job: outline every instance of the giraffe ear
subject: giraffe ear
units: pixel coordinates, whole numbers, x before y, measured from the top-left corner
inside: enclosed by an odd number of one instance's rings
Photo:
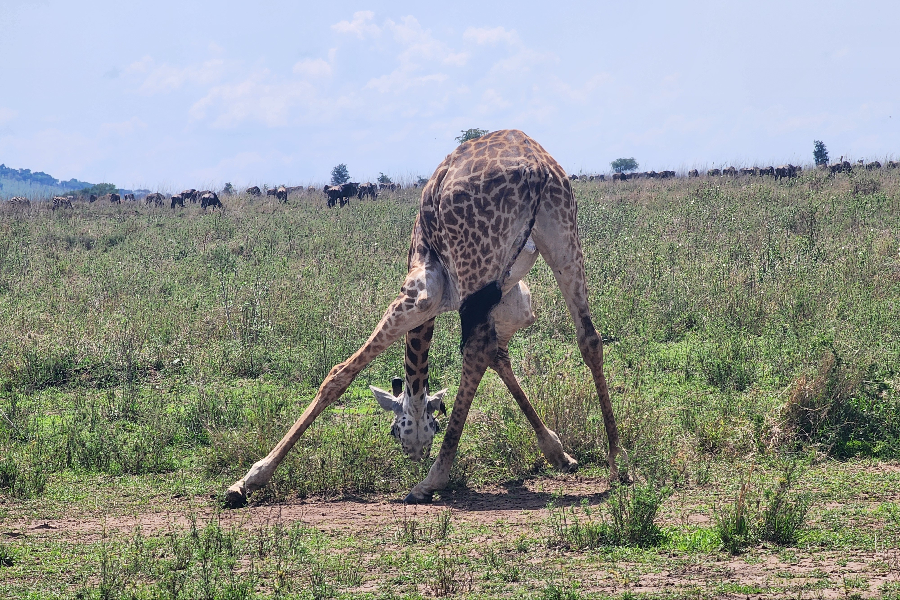
[[[402,410],[402,406],[390,392],[381,389],[374,386],[370,386],[370,389],[373,393],[378,403],[384,410],[398,413]]]
[[[446,410],[443,399],[448,390],[446,388],[439,391],[429,398],[427,406],[428,411],[432,412],[439,411],[442,415],[446,415]]]

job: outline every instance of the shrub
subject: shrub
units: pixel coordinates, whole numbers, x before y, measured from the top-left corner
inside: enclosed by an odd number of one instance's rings
[[[716,529],[724,549],[733,554],[739,554],[743,549],[760,541],[766,541],[785,546],[796,544],[805,525],[805,520],[811,504],[811,497],[805,493],[796,494],[792,490],[802,473],[798,473],[796,460],[791,460],[784,464],[775,486],[766,490],[761,494],[754,493],[751,487],[752,470],[742,481],[737,497],[732,505],[722,509],[716,517]]]
[[[489,133],[489,130],[483,129],[473,128],[461,131],[461,135],[455,138],[459,144],[481,137]]]

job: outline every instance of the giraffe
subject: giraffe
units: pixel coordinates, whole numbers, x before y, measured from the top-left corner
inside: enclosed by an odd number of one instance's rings
[[[232,507],[244,505],[249,493],[264,486],[284,457],[317,416],[344,393],[358,373],[383,351],[406,334],[405,383],[398,395],[372,388],[379,405],[395,413],[392,431],[408,457],[419,460],[428,454],[438,425],[433,414],[440,409],[446,389],[430,397],[427,388],[427,354],[437,314],[458,310],[461,324],[462,373],[441,448],[425,479],[413,487],[404,501],[408,503],[430,503],[434,492],[445,488],[473,397],[487,368],[496,370],[534,428],[542,451],[552,464],[567,471],[578,466],[564,451],[557,435],[542,423],[512,373],[506,346],[514,332],[534,321],[529,291],[522,279],[541,255],[552,271],[576,326],[578,347],[592,374],[609,443],[609,479],[619,479],[617,457],[622,452],[603,368],[603,343],[592,322],[589,306],[583,255],[577,229],[577,209],[571,185],[565,171],[538,143],[519,130],[500,130],[461,144],[442,161],[424,187],[411,238],[406,279],[369,338],[352,356],[332,368],[310,404],[273,450],[226,490],[225,502]]]

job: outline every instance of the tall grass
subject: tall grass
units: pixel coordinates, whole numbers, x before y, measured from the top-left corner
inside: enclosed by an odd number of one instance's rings
[[[403,282],[409,233],[417,210],[416,191],[408,190],[330,211],[316,195],[293,196],[287,205],[240,196],[228,198],[224,211],[79,204],[55,213],[41,206],[0,212],[0,494],[38,495],[48,477],[61,470],[142,474],[192,468],[218,482],[230,479],[268,451],[310,399],[328,370],[362,344]],[[897,375],[900,354],[900,173],[888,170],[830,177],[815,170],[789,182],[754,178],[576,183],[592,310],[606,340],[606,368],[625,446],[661,465],[679,455],[744,454],[813,443],[835,455],[900,456],[900,429]],[[308,433],[266,494],[394,490],[416,481],[423,469],[399,459],[387,435],[388,419],[373,407],[366,385],[383,385],[401,371],[402,349],[396,344],[364,371],[339,404]],[[605,436],[595,394],[574,342],[574,328],[549,270],[541,261],[528,277],[539,321],[512,341],[513,365],[539,411],[582,465],[604,463]],[[454,474],[456,483],[525,476],[545,468],[529,428],[498,380],[489,374],[475,403]],[[460,365],[456,316],[440,317],[432,352],[432,388],[457,385]]]

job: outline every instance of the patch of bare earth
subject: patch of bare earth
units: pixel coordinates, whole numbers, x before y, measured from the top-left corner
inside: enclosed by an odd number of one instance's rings
[[[253,504],[244,509],[227,511],[217,508],[205,499],[172,500],[161,511],[99,516],[72,516],[51,520],[23,520],[5,523],[2,532],[7,538],[26,536],[72,539],[73,543],[88,543],[104,536],[128,536],[139,527],[145,536],[187,527],[193,517],[200,523],[215,521],[223,526],[250,529],[298,523],[332,536],[352,535],[358,538],[383,541],[383,551],[402,549],[404,522],[431,523],[449,509],[454,527],[471,531],[467,553],[511,543],[522,537],[544,539],[549,532],[547,522],[549,501],[558,506],[597,506],[605,500],[609,489],[604,480],[569,475],[485,488],[453,490],[439,494],[431,505],[407,506],[394,497],[300,499],[274,504]],[[871,551],[821,551],[814,549],[757,548],[738,558],[722,553],[682,553],[661,551],[649,559],[611,560],[590,552],[565,552],[548,548],[543,544],[532,544],[527,561],[536,565],[555,565],[568,581],[579,581],[583,592],[613,594],[629,591],[634,593],[671,594],[695,591],[716,597],[763,598],[784,596],[789,590],[792,597],[837,598],[855,594],[863,598],[877,596],[886,584],[900,586],[900,550],[889,547]],[[674,495],[664,506],[659,519],[662,524],[712,527],[713,517],[708,506],[710,489]],[[841,504],[829,501],[822,508],[837,508]],[[363,587],[378,583],[368,580]]]

